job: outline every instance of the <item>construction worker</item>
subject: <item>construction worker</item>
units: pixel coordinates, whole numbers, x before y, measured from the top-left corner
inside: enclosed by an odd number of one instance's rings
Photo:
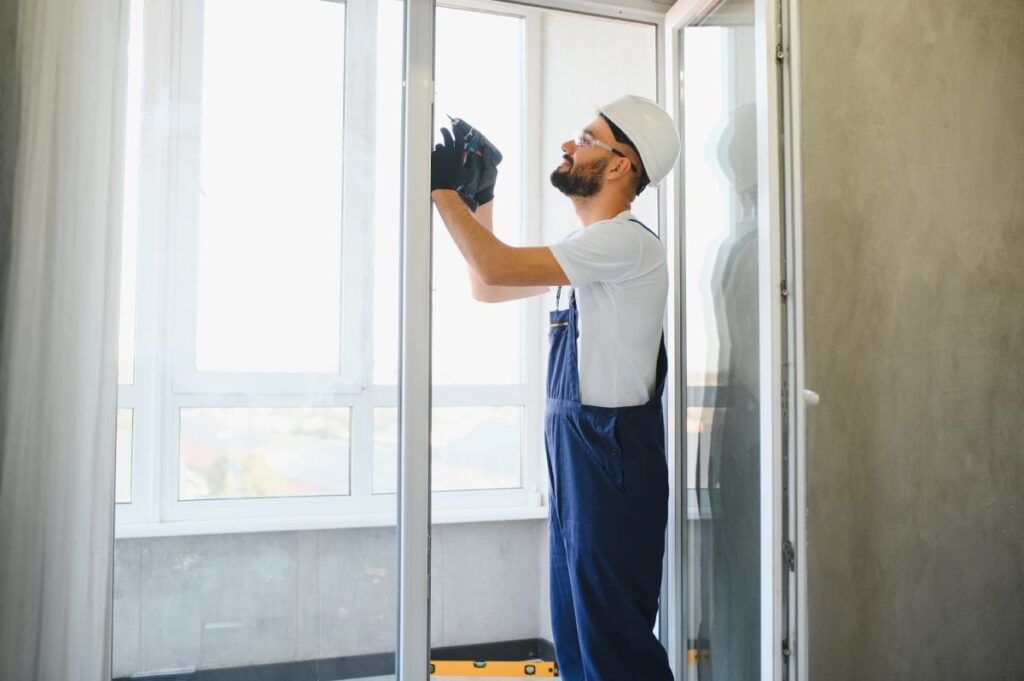
[[[597,117],[561,146],[564,161],[550,176],[551,183],[571,200],[582,227],[559,242],[543,247],[512,247],[495,238],[490,220],[496,171],[490,153],[466,155],[464,131],[457,125],[431,153],[431,197],[456,244],[470,267],[473,296],[489,302],[534,296],[557,285],[555,309],[550,314],[545,440],[549,477],[550,598],[553,635],[559,674],[570,681],[671,680],[666,652],[653,633],[659,598],[667,517],[668,483],[661,398],[668,364],[661,327],[669,288],[665,251],[658,237],[629,212],[637,193],[665,178],[677,160],[680,144],[675,125],[660,105],[639,96],[624,96],[598,109]],[[572,287],[563,310],[563,287]]]

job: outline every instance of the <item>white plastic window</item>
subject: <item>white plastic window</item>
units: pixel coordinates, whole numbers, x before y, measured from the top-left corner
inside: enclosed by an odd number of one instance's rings
[[[318,0],[133,0],[129,56],[117,496],[119,526],[282,517],[360,516],[393,511],[397,460],[398,256],[401,156],[401,2],[376,2],[371,25],[354,25],[345,4]],[[437,510],[523,506],[536,497],[538,360],[526,343],[537,327],[518,302],[490,306],[470,300],[465,263],[436,219],[434,250],[434,486]],[[499,237],[515,245],[525,241],[525,30],[525,17],[439,7],[437,73],[439,126],[451,112],[484,129],[505,153],[495,206]],[[490,48],[492,59],[466,61],[455,38],[477,50]],[[372,84],[375,97],[355,96]],[[352,72],[352,63],[376,67]]]

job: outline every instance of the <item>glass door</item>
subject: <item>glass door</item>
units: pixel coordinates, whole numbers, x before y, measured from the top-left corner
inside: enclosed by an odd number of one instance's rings
[[[773,22],[765,16],[769,3],[726,0],[715,3],[679,2],[670,12],[666,21],[671,94],[683,139],[681,170],[669,210],[679,231],[675,250],[679,280],[676,356],[685,367],[676,394],[676,450],[682,456],[675,480],[681,491],[675,505],[679,518],[674,552],[679,580],[676,652],[679,679],[738,681],[782,678],[781,590],[781,412],[779,296],[781,285],[778,253],[781,209],[777,149],[778,99]]]

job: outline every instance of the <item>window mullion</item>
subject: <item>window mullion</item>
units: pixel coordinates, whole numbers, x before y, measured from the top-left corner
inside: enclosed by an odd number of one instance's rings
[[[341,363],[343,380],[358,387],[359,396],[353,407],[350,447],[351,496],[365,499],[372,495],[373,415],[367,390],[372,383],[373,357],[373,268],[367,265],[373,263],[374,233],[376,229],[374,191],[366,191],[373,183],[366,180],[373,177],[377,134],[376,97],[377,79],[377,3],[372,0],[349,0],[346,4],[344,138],[342,265]]]
[[[524,17],[524,38],[525,70],[523,99],[524,103],[524,157],[522,185],[524,189],[525,243],[529,245],[541,243],[542,237],[541,229],[542,211],[541,183],[528,179],[545,177],[543,170],[543,120],[542,101],[543,29],[544,13],[535,9],[528,9]],[[524,488],[544,494],[547,488],[546,461],[542,428],[545,392],[545,386],[543,362],[545,358],[543,326],[547,296],[535,296],[525,301],[525,324],[524,381],[527,387],[523,454]]]

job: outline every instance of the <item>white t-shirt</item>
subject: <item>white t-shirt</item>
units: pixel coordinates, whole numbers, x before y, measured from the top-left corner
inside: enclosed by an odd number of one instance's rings
[[[611,219],[597,222],[571,233],[549,248],[576,291],[580,330],[578,349],[581,403],[607,407],[629,406],[647,403],[655,387],[657,358],[668,289],[668,277],[664,247],[659,239],[641,225],[631,221],[632,213],[625,211]],[[562,290],[562,309],[568,305],[569,290]]]

